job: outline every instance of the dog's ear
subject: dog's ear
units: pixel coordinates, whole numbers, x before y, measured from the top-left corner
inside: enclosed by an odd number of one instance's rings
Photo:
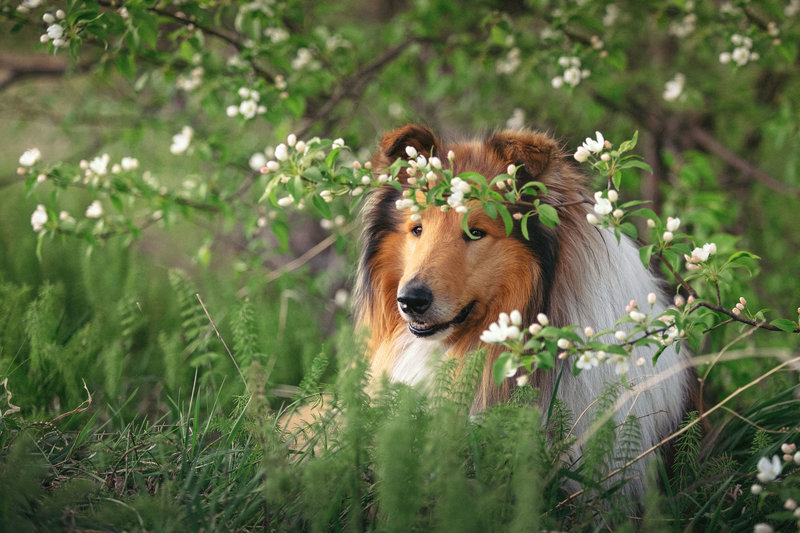
[[[505,165],[512,164],[520,166],[515,177],[522,182],[539,181],[547,187],[548,192],[543,201],[554,204],[580,200],[584,185],[584,179],[555,140],[543,133],[526,131],[504,131],[495,134],[487,140],[487,145]]]
[[[379,144],[378,149],[372,160],[373,171],[379,173],[386,169],[398,158],[409,158],[405,148],[410,145],[420,154],[430,157],[431,153],[440,154],[439,143],[432,131],[426,127],[415,124],[409,124],[384,134]],[[398,178],[403,181],[405,174],[404,170]]]
[[[521,167],[517,172],[517,178],[526,181],[537,179],[546,171],[554,159],[559,159],[562,155],[557,143],[545,134],[535,132],[513,131],[502,131],[491,136],[487,142],[487,146],[496,153],[499,158],[506,164],[513,164]]]

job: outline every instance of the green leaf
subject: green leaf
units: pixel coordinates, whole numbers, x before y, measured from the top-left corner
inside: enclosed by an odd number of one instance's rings
[[[642,208],[630,212],[629,215],[634,216],[640,216],[649,219],[658,220],[658,216],[656,214],[652,209],[646,208]]]
[[[135,75],[135,69],[134,64],[133,57],[127,54],[121,54],[116,57],[115,64],[117,69],[121,74],[129,79],[133,79]]]
[[[526,240],[530,240],[530,237],[528,229],[528,221],[529,217],[535,213],[533,211],[529,211],[523,215],[521,222],[521,231],[523,236]]]
[[[493,375],[496,386],[500,386],[508,373],[513,369],[513,362],[510,352],[504,352],[498,357],[493,366]]]
[[[781,330],[789,333],[794,332],[794,330],[798,328],[798,323],[792,321],[787,319],[776,319],[772,321],[771,320],[770,325],[774,326]]]
[[[331,219],[331,212],[329,204],[318,194],[314,194],[312,197],[312,202],[315,207],[320,213],[324,218]]]
[[[652,167],[643,161],[636,159],[630,159],[621,163],[617,168],[621,169],[632,168],[638,168],[646,171],[652,174]]]
[[[493,219],[493,220],[497,218],[497,208],[496,204],[489,202],[484,202],[483,205],[483,210],[489,217]]]
[[[303,177],[311,181],[319,183],[324,181],[323,175],[320,169],[316,165],[308,168],[303,171]]]
[[[648,269],[650,266],[650,260],[654,246],[653,244],[641,247],[639,250],[640,259],[645,269]]]
[[[761,258],[756,255],[746,251],[737,251],[729,257],[725,264],[727,264],[739,261],[743,259],[747,259],[758,260]]]
[[[638,232],[636,228],[633,224],[629,222],[625,222],[619,226],[619,230],[635,240],[638,238]]]
[[[326,158],[325,162],[327,167],[330,168],[334,165],[337,160],[341,149],[337,147],[332,150],[331,151]]]
[[[560,222],[558,214],[555,208],[547,204],[540,204],[537,209],[540,221],[546,226],[550,228],[554,228],[554,226]]]
[[[620,145],[618,149],[619,153],[627,152],[633,149],[637,145],[638,139],[638,130],[634,132],[633,137],[629,140],[623,141]]]
[[[513,229],[513,219],[507,207],[502,204],[498,204],[498,210],[505,225],[506,235],[510,235]]]

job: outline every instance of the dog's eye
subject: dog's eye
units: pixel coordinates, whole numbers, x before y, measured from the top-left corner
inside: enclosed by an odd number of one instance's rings
[[[486,236],[486,232],[482,230],[475,228],[469,228],[469,235],[465,234],[464,236],[466,241],[478,240]]]
[[[415,225],[411,230],[411,234],[417,237],[421,236],[422,232],[422,225]]]

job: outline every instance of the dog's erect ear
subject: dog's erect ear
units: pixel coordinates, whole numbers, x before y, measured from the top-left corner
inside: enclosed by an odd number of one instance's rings
[[[415,124],[408,124],[383,135],[376,153],[373,158],[372,163],[374,171],[379,173],[383,171],[399,158],[408,158],[406,147],[411,146],[420,154],[430,157],[432,151],[436,154],[440,153],[438,140],[428,128]]]
[[[562,155],[557,143],[545,134],[535,132],[513,131],[504,131],[495,134],[487,140],[487,146],[491,149],[507,164],[513,164],[521,167],[517,172],[517,178],[527,181],[536,179],[547,170],[553,160],[558,158]]]

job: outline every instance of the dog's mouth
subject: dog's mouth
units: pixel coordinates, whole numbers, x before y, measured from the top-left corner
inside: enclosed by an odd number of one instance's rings
[[[451,320],[447,322],[436,324],[430,324],[411,321],[408,322],[408,326],[411,333],[418,337],[429,337],[452,326],[463,323],[472,310],[476,302],[474,299],[470,303],[460,310],[458,314]]]

